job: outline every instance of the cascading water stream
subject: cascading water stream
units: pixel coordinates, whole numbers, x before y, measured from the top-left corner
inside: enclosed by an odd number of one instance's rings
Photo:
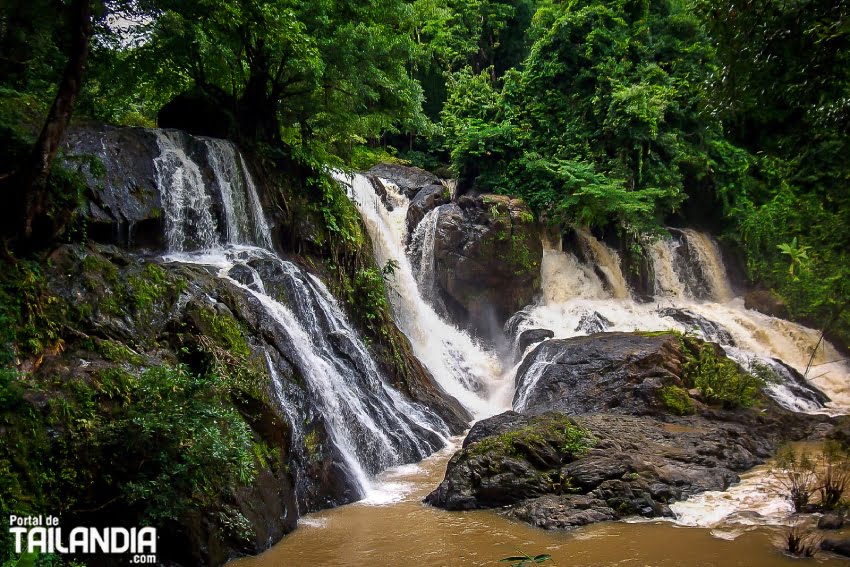
[[[263,352],[279,407],[291,428],[291,453],[301,459],[305,452],[303,426],[308,417],[293,400],[295,387],[287,382],[273,360],[282,354],[295,365],[321,417],[329,437],[360,496],[380,500],[370,481],[371,476],[389,467],[420,460],[445,444],[449,432],[443,421],[426,408],[408,401],[391,387],[326,287],[319,280],[272,252],[270,230],[263,213],[256,186],[243,157],[231,142],[195,137],[172,131],[155,131],[162,154],[155,160],[157,182],[164,210],[169,253],[165,260],[215,268],[218,277],[244,295],[254,311],[263,314],[265,325],[271,328],[277,353]],[[200,170],[204,159],[213,173],[208,187]],[[214,204],[220,205],[220,215],[214,214]]]
[[[754,359],[766,365],[781,379],[777,384],[769,384],[766,390],[778,403],[792,410],[816,413],[846,413],[850,406],[850,368],[831,345],[822,343],[815,357],[814,374],[809,380],[828,395],[831,400],[824,408],[823,399],[811,391],[802,375],[819,337],[818,331],[745,308],[741,298],[734,298],[718,248],[708,235],[688,229],[671,231],[670,237],[656,241],[648,247],[654,275],[655,297],[651,303],[642,303],[621,295],[611,281],[603,282],[598,272],[572,254],[545,242],[541,271],[543,291],[539,304],[524,309],[507,324],[516,338],[524,329],[543,328],[552,330],[557,338],[567,338],[600,331],[673,330],[691,333],[720,344],[729,356],[746,368]],[[720,537],[734,537],[740,533],[740,524],[766,524],[787,522],[788,505],[777,493],[764,488],[767,478],[764,470],[759,469],[725,492],[707,493],[672,506],[681,524],[718,528]],[[579,236],[586,258],[588,249],[597,251],[590,258],[609,261],[614,252],[585,232]],[[549,363],[545,360],[536,360],[524,384],[529,387]],[[523,411],[528,389],[516,393],[514,409]],[[617,273],[608,266],[600,272],[607,278]],[[748,520],[753,513],[758,520]]]
[[[708,236],[688,229],[674,232],[674,236],[656,242],[648,248],[655,276],[655,301],[642,304],[630,298],[615,298],[616,292],[603,288],[595,272],[572,254],[546,244],[541,272],[543,291],[542,302],[524,311],[515,325],[515,336],[527,328],[544,328],[552,330],[558,339],[588,334],[587,320],[601,321],[602,330],[623,331],[671,329],[691,333],[721,344],[731,357],[746,367],[753,360],[758,360],[774,369],[784,382],[769,387],[768,391],[783,405],[791,409],[807,411],[843,411],[850,406],[850,370],[832,345],[822,343],[815,358],[816,372],[811,378],[812,383],[828,394],[832,401],[826,410],[813,400],[800,396],[800,391],[789,383],[791,370],[777,363],[777,358],[798,372],[804,372],[819,335],[815,330],[744,308],[741,298],[733,298],[717,245]],[[584,246],[597,250],[595,257],[611,258],[614,253],[586,231],[581,236]],[[599,325],[589,327],[597,332]]]
[[[436,292],[436,263],[434,247],[436,235],[437,224],[441,207],[436,207],[427,213],[415,228],[412,239],[412,246],[417,248],[419,263],[415,273],[418,287],[423,297],[432,305],[439,301]]]
[[[360,211],[374,245],[374,252],[379,263],[383,265],[392,260],[398,263],[389,283],[393,315],[399,327],[411,341],[415,354],[433,375],[442,388],[461,403],[477,418],[487,417],[508,408],[512,387],[511,383],[502,379],[501,367],[496,356],[487,352],[468,335],[442,319],[424,297],[405,249],[406,235],[405,218],[410,201],[390,183],[384,182],[384,188],[392,206],[391,212],[378,195],[370,180],[362,175],[347,176],[337,173],[336,178],[348,188],[350,196]],[[421,237],[430,236],[431,242],[420,242],[421,250],[431,250],[429,254],[421,254],[423,264],[433,262],[433,240],[435,230],[427,229],[436,218],[427,223],[424,219],[419,226],[425,225]],[[420,265],[420,273],[428,271]]]
[[[581,247],[585,256],[591,261],[591,265],[601,271],[605,278],[605,282],[609,289],[612,297],[616,299],[625,299],[630,297],[629,287],[622,272],[619,254],[608,247],[594,237],[586,229],[577,229],[576,233]]]

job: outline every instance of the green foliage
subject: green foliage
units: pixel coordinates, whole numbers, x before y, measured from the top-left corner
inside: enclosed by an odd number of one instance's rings
[[[533,556],[518,550],[523,555],[511,556],[500,559],[500,562],[509,562],[511,567],[529,567],[551,561],[551,556],[548,554],[540,554]]]
[[[230,353],[237,357],[243,358],[248,357],[251,353],[250,348],[244,337],[242,330],[236,320],[230,316],[216,313],[210,310],[202,310],[201,317],[205,325],[204,334],[210,337]]]
[[[662,402],[669,411],[679,416],[690,415],[694,413],[695,409],[692,401],[686,390],[676,386],[668,385],[659,389],[659,395]]]
[[[370,326],[378,325],[383,322],[385,314],[389,313],[389,307],[384,280],[385,273],[375,267],[366,267],[358,270],[354,275],[351,302],[355,311]]]
[[[37,263],[28,261],[4,262],[0,282],[0,341],[2,345],[0,352],[0,364],[7,367],[15,364],[18,356],[40,356],[45,350],[61,348],[62,343],[60,323],[67,308],[61,300],[48,292],[40,267]]]
[[[216,376],[196,376],[183,367],[156,366],[136,374],[115,368],[99,371],[90,379],[73,376],[44,381],[7,381],[2,385],[4,401],[0,417],[10,440],[0,451],[0,467],[7,472],[3,494],[12,498],[3,502],[5,510],[72,514],[82,509],[123,505],[144,523],[178,519],[182,514],[197,507],[211,506],[223,496],[250,482],[255,472],[252,430],[228,401],[240,386]],[[43,408],[31,404],[29,396],[47,396],[48,402]],[[102,463],[110,463],[109,473],[101,474]]]
[[[145,267],[143,272],[138,275],[128,277],[129,288],[129,297],[137,309],[144,310],[149,310],[155,302],[159,301],[165,294],[168,290],[169,283],[164,270],[159,266],[150,262]]]
[[[761,389],[766,385],[763,374],[746,372],[733,361],[718,353],[711,343],[683,341],[692,345],[692,350],[684,345],[685,359],[683,366],[683,379],[689,387],[697,388],[707,402],[721,404],[726,408],[743,407],[750,407],[757,403]]]
[[[705,93],[689,79],[703,69],[712,52],[695,19],[673,3],[658,1],[630,7],[623,2],[595,1],[550,6],[535,22],[531,33],[537,38],[522,68],[506,74],[501,92],[496,91],[485,76],[464,72],[449,85],[449,98],[443,113],[447,142],[462,182],[493,191],[522,195],[536,211],[546,211],[550,219],[599,226],[614,221],[624,226],[645,229],[655,226],[659,216],[676,210],[685,195],[687,179],[704,174],[710,141],[720,135],[719,123],[700,113],[705,104]]]
[[[496,455],[517,455],[525,448],[547,444],[547,438],[553,439],[559,449],[569,460],[585,454],[596,443],[589,431],[577,425],[566,416],[555,417],[549,416],[523,428],[484,438],[471,446],[468,451],[472,454],[477,455],[491,454]]]

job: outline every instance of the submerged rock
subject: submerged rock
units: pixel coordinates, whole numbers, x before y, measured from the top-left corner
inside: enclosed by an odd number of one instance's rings
[[[825,513],[818,521],[817,528],[824,530],[837,530],[842,528],[845,522],[845,518],[843,514],[839,513]]]
[[[832,552],[846,557],[850,557],[850,538],[843,538],[837,539],[827,538],[822,541],[820,546],[822,550]]]

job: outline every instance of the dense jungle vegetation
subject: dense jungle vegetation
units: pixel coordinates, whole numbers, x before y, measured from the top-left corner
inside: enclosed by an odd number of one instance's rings
[[[59,243],[85,238],[74,217],[85,196],[80,178],[60,159],[62,134],[76,122],[96,121],[129,126],[181,125],[197,133],[230,138],[300,172],[320,195],[326,227],[344,243],[352,238],[351,205],[325,172],[327,167],[367,168],[378,162],[401,160],[458,179],[461,191],[487,191],[524,198],[542,222],[611,232],[636,245],[674,224],[705,227],[741,254],[753,284],[773,290],[785,301],[790,317],[823,330],[846,351],[850,342],[850,1],[816,0],[200,0],[5,0],[0,7],[0,190],[5,205],[0,213],[3,264],[0,288],[0,410],[20,403],[20,361],[60,347],[53,303],[45,304],[38,262]],[[126,376],[113,376],[102,385],[169,412],[172,404],[189,404],[186,421],[139,424],[131,408],[116,405],[117,425],[84,433],[106,447],[121,433],[145,443],[159,436],[171,438],[173,451],[183,438],[170,433],[198,429],[223,398],[248,389],[237,377],[200,399],[188,395],[208,381],[178,366],[151,371],[145,388]],[[224,483],[251,473],[244,449],[252,443],[238,414],[225,412],[230,430],[208,432],[207,449],[179,457],[195,464],[226,467],[222,478],[198,480],[197,485]],[[67,405],[85,407],[105,392],[82,388]],[[157,476],[133,489],[155,493],[170,482]],[[71,472],[79,447],[68,447],[61,466]],[[172,492],[163,491],[163,509],[145,510],[151,515],[166,514]],[[59,478],[40,483],[46,503]],[[32,451],[40,451],[45,438],[26,441]],[[49,418],[60,422],[63,408],[50,407]],[[163,393],[177,389],[187,395],[171,399]],[[0,487],[5,495],[20,489],[17,485]]]
[[[848,139],[850,128],[850,30],[848,2],[761,0],[708,2],[703,0],[516,0],[381,0],[368,2],[267,0],[142,1],[8,1],[0,14],[0,78],[3,189],[16,204],[6,225],[7,241],[31,232],[38,216],[50,218],[48,241],[60,235],[77,200],[72,181],[57,170],[46,176],[68,117],[142,126],[155,126],[159,112],[178,95],[217,111],[216,134],[273,147],[315,171],[326,164],[365,167],[379,160],[401,159],[444,173],[447,164],[465,187],[521,196],[547,221],[612,229],[636,241],[672,221],[705,225],[743,250],[751,280],[777,291],[787,301],[791,316],[832,332],[846,348],[850,340],[850,231]]]

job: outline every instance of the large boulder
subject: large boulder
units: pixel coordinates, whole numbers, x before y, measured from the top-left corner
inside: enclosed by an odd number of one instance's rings
[[[406,217],[406,223],[408,230],[408,239],[412,239],[417,227],[427,213],[439,206],[450,202],[450,192],[448,188],[441,183],[438,184],[430,184],[419,190],[410,202]]]
[[[88,195],[82,212],[86,219],[87,235],[98,242],[163,249],[164,219],[162,204],[157,184],[157,173],[154,160],[160,153],[155,131],[139,128],[119,128],[106,125],[87,124],[69,129],[64,141],[67,162],[79,168],[86,178]]]
[[[367,172],[369,174],[391,182],[397,186],[409,199],[413,199],[420,190],[427,186],[440,185],[440,180],[436,175],[420,168],[395,164],[383,163],[375,166]]]
[[[572,418],[558,412],[547,412],[533,417],[508,412],[476,424],[469,433],[470,440],[449,462],[445,479],[426,499],[426,503],[452,510],[509,506],[508,515],[544,528],[561,528],[636,515],[655,517],[671,515],[670,503],[707,490],[721,490],[738,480],[738,474],[769,456],[774,446],[769,442],[749,434],[745,426],[737,424],[717,424],[695,417],[674,428],[650,418],[604,413]],[[576,442],[576,434],[583,436],[583,441]]]
[[[600,412],[632,413],[637,415],[664,412],[665,408],[658,393],[663,386],[683,387],[681,378],[683,359],[682,347],[678,335],[671,333],[646,334],[615,332],[565,339],[549,340],[542,343],[526,357],[517,372],[514,407],[520,411],[539,413],[555,410],[573,414]]]
[[[530,210],[522,200],[493,195],[474,197],[463,196],[455,203],[439,207],[433,246],[436,293],[453,321],[485,338],[492,338],[500,335],[502,327],[509,317],[524,306],[530,304],[540,289],[540,266],[542,259],[542,246],[538,227]]]

